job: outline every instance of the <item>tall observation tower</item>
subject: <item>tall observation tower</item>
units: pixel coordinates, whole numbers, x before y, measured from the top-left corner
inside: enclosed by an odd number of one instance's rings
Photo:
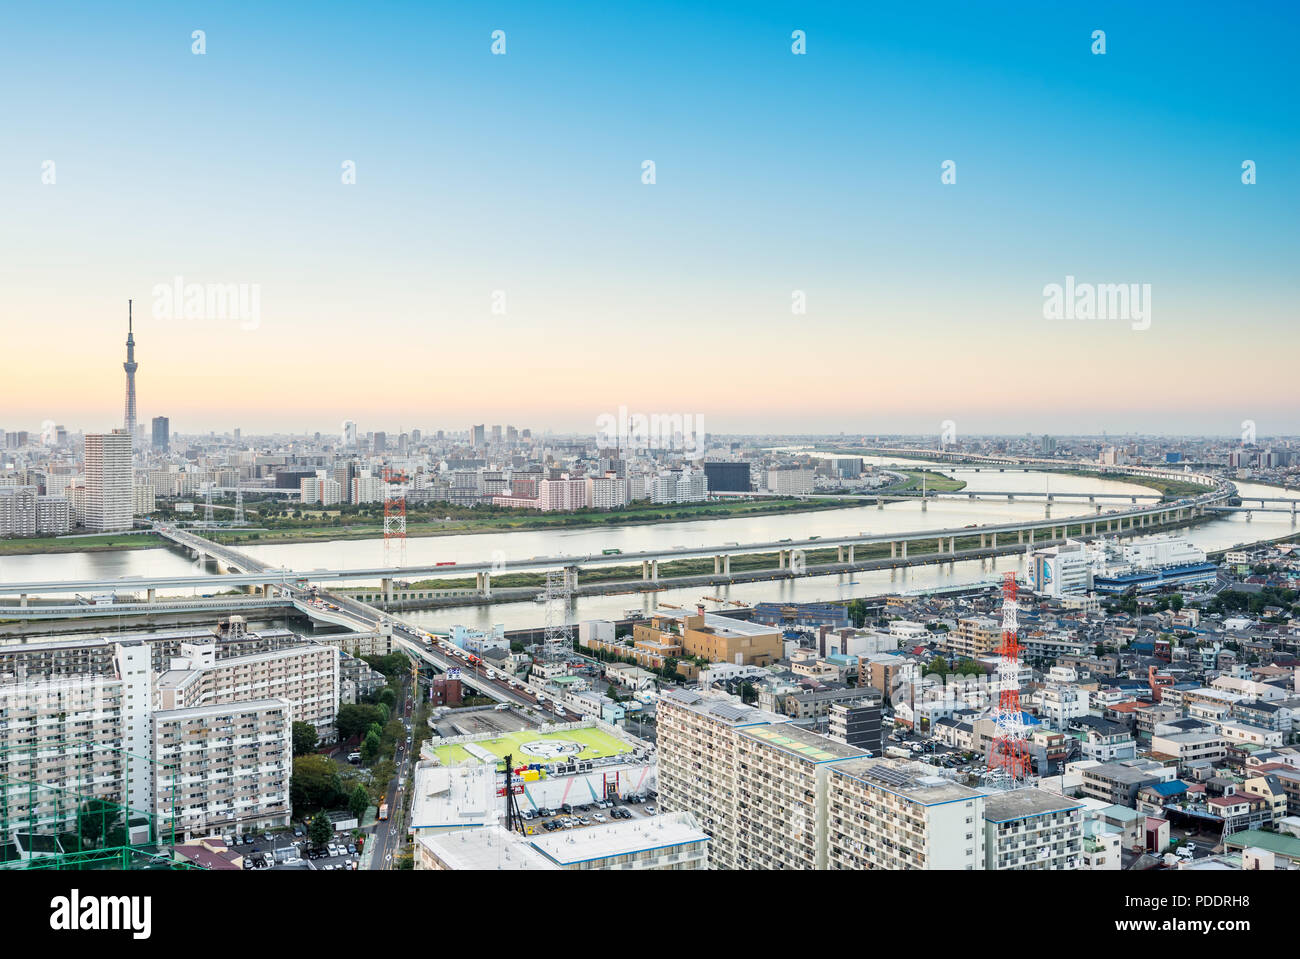
[[[134,346],[132,312],[132,301],[128,299],[128,337],[126,342],[127,356],[123,366],[126,373],[126,385],[124,427],[134,446],[136,431],[136,399],[135,374],[138,367],[134,355]]]

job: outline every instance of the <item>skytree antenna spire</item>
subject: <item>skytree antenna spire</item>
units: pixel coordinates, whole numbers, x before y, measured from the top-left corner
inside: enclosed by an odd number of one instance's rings
[[[128,299],[128,337],[126,342],[127,356],[123,366],[126,373],[126,386],[124,424],[125,431],[131,438],[133,449],[136,435],[136,399],[135,374],[138,368],[134,355],[134,347],[132,307],[132,300]]]

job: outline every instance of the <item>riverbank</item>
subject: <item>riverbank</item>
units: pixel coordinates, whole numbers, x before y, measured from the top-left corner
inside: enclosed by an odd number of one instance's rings
[[[433,523],[407,521],[407,536],[424,538],[455,535],[505,533],[528,531],[601,529],[666,524],[746,516],[817,512],[835,509],[858,508],[863,504],[853,500],[805,500],[792,497],[788,499],[647,505],[614,511],[592,511],[495,515]],[[218,543],[236,546],[243,543],[276,544],[311,543],[377,538],[383,535],[383,523],[347,525],[326,525],[244,532],[231,530],[209,531],[207,537]]]
[[[155,533],[131,533],[53,537],[0,539],[0,555],[71,553],[157,548],[164,543]]]

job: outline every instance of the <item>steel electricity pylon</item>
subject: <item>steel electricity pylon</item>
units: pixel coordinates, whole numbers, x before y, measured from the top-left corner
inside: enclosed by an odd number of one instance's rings
[[[1008,572],[1003,580],[1002,635],[999,649],[998,682],[998,701],[993,713],[995,726],[993,743],[989,755],[987,784],[995,788],[1004,789],[1021,788],[1029,784],[1032,777],[1031,761],[1027,740],[1027,724],[1021,707],[1019,681],[1021,647],[1018,641],[1017,588],[1015,572]]]

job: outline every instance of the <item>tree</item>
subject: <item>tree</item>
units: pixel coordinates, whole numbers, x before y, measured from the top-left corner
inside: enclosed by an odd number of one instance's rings
[[[349,810],[353,816],[359,820],[363,817],[369,805],[370,801],[369,795],[364,786],[358,784],[353,791],[349,801]]]
[[[366,737],[361,746],[360,750],[363,762],[370,763],[379,755],[381,742],[378,735],[371,731]]]
[[[293,756],[297,757],[305,755],[314,751],[318,743],[318,738],[316,729],[312,724],[294,721],[292,727]]]
[[[100,839],[118,823],[118,811],[115,805],[101,799],[92,799],[82,804],[78,813],[79,828],[82,840],[87,845],[97,845]]]
[[[294,759],[291,777],[291,805],[300,812],[308,812],[331,807],[342,798],[342,782],[337,768],[331,760],[318,754],[310,754]]]
[[[340,740],[346,740],[359,735],[363,735],[369,726],[376,723],[381,723],[386,720],[378,706],[367,704],[349,704],[340,706],[337,716],[336,725]]]
[[[397,691],[391,686],[387,686],[379,693],[379,702],[385,706],[391,711],[395,707],[397,700]]]
[[[315,846],[322,846],[328,844],[333,837],[334,832],[332,824],[327,816],[322,811],[312,819],[308,831],[308,837]]]

